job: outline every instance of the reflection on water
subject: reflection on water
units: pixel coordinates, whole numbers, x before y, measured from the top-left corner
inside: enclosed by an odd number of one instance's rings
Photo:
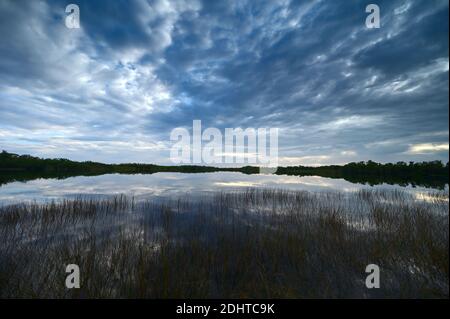
[[[384,184],[373,186],[352,183],[342,179],[335,179],[313,176],[260,175],[261,174],[250,175],[234,172],[217,172],[213,173],[198,173],[194,174],[176,173],[157,173],[149,175],[142,175],[138,174],[132,175],[111,174],[88,177],[84,176],[72,177],[60,180],[56,179],[39,179],[26,182],[14,182],[0,186],[0,205],[8,204],[32,200],[41,201],[64,198],[70,198],[80,196],[107,196],[117,194],[127,194],[136,198],[163,197],[172,197],[186,194],[195,195],[202,195],[217,191],[232,191],[250,187],[316,191],[339,191],[350,192],[365,188],[380,189],[401,189],[414,194],[418,198],[426,200],[427,194],[435,190],[426,188],[406,186],[407,187]]]

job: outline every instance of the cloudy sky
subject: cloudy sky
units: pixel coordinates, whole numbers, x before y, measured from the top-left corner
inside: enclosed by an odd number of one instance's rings
[[[200,118],[203,127],[279,128],[279,163],[286,165],[319,165],[372,159],[380,162],[439,159],[448,162],[449,116],[448,0],[352,1],[296,1],[292,0],[264,1],[159,0],[117,1],[42,1],[0,0],[0,149],[22,154],[108,162],[148,162],[169,164],[170,132],[177,127],[192,127],[192,120]],[[381,12],[381,29],[367,29],[365,6],[370,3],[379,5]],[[68,29],[65,25],[65,8],[71,2],[80,7],[80,29]]]

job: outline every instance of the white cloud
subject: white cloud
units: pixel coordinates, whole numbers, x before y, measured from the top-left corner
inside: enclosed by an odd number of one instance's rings
[[[283,156],[278,158],[278,162],[280,166],[284,166],[305,165],[316,166],[326,164],[326,161],[330,161],[331,157],[327,155],[313,155],[311,156]]]
[[[367,116],[359,115],[351,115],[351,116],[339,118],[335,120],[319,125],[319,128],[325,130],[340,130],[352,128],[356,128],[373,127],[380,124],[386,120],[382,116],[374,115]]]
[[[341,153],[340,154],[344,156],[356,156],[357,154],[357,152],[351,150],[347,150],[345,151],[341,151]]]
[[[408,148],[408,153],[413,154],[420,154],[433,153],[445,151],[449,151],[449,144],[447,143],[421,143],[423,144],[419,144],[411,145],[409,149]]]

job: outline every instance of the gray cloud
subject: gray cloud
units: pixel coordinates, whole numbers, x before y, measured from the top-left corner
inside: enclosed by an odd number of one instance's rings
[[[333,1],[142,1],[79,1],[82,29],[68,30],[63,24],[65,1],[3,1],[0,5],[0,89],[0,146],[9,150],[46,156],[62,156],[109,161],[147,161],[168,163],[169,132],[177,126],[191,127],[193,119],[201,119],[204,126],[224,127],[280,127],[280,156],[288,158],[291,164],[316,161],[321,164],[373,159],[379,161],[448,159],[448,151],[439,147],[413,147],[424,144],[439,145],[448,144],[448,1],[379,1],[382,21],[380,29],[366,29],[365,24],[365,4],[358,1],[337,2]],[[410,152],[419,149],[425,152]]]

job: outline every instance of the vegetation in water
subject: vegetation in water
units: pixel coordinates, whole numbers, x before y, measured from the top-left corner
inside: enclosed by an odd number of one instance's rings
[[[29,203],[0,208],[0,298],[291,298],[449,298],[449,243],[448,192],[430,193],[426,200],[418,200],[408,193],[399,191],[365,190],[353,193],[317,193],[249,189],[241,192],[215,194],[212,198],[136,202],[133,198],[122,196],[105,199],[75,199],[43,204]],[[381,288],[368,290],[365,285],[367,264],[377,264],[381,270]],[[81,289],[65,288],[66,264],[76,264],[80,267]]]

